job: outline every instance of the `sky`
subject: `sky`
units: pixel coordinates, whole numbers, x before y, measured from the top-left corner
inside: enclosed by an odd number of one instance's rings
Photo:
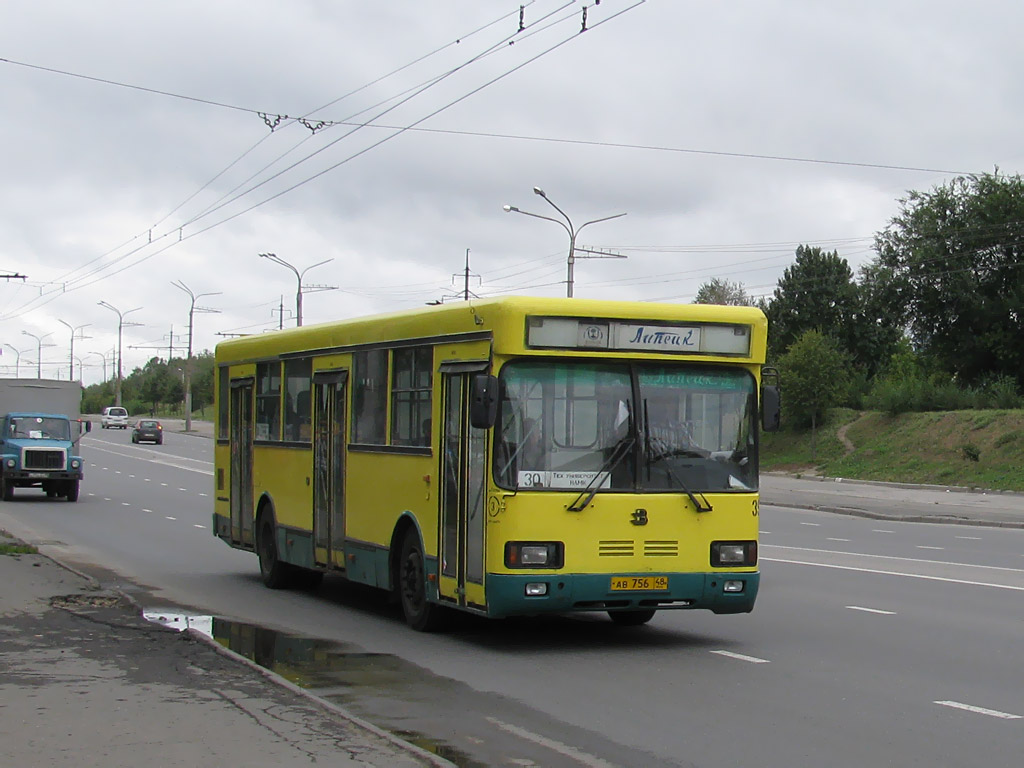
[[[802,0],[604,0],[597,2],[449,0],[428,3],[339,0],[179,0],[161,3],[126,0],[7,2],[0,3],[0,244],[0,285],[0,376],[68,378],[74,333],[74,376],[89,384],[114,376],[119,325],[124,375],[153,357],[185,356],[193,294],[193,350],[209,350],[228,337],[295,325],[298,273],[303,274],[303,325],[462,299],[467,289],[475,296],[566,296],[569,236],[556,205],[576,228],[579,251],[572,281],[576,297],[688,303],[712,277],[741,283],[751,297],[769,296],[800,243],[837,251],[856,270],[873,258],[873,239],[899,212],[899,199],[969,173],[1020,172],[1024,159],[1024,49],[1018,42],[1024,8],[1004,1],[891,0],[863,3]]]

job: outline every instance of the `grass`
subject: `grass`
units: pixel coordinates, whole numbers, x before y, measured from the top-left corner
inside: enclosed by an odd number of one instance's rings
[[[782,471],[858,479],[960,486],[1001,490],[1024,491],[1024,410],[1001,410],[910,413],[892,417],[876,412],[857,412],[847,409],[836,409],[829,413],[825,424],[818,429],[816,455],[812,461],[810,431],[783,432],[762,436],[761,471]],[[838,432],[843,425],[854,450],[848,453],[839,439]]]

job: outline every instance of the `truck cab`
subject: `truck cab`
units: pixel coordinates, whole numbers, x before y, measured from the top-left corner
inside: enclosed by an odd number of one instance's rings
[[[72,502],[78,499],[80,482],[84,476],[84,463],[81,456],[75,455],[76,445],[83,432],[91,431],[91,423],[70,419],[67,415],[26,412],[4,414],[0,423],[0,497],[4,501],[12,501],[15,488],[39,487],[51,498],[63,497]]]

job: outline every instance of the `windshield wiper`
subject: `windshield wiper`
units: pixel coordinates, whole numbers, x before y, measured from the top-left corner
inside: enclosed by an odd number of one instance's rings
[[[702,493],[695,494],[675,471],[670,463],[663,463],[664,469],[686,494],[694,505],[697,512],[708,512],[713,510],[713,506]],[[707,458],[704,454],[695,450],[684,448],[669,448],[656,455],[648,455],[645,460],[649,480],[649,471],[652,463],[672,456],[684,456],[696,458]]]
[[[633,437],[629,437],[617,443],[611,455],[575,500],[568,506],[568,510],[574,512],[583,511],[593,499],[603,481],[602,476],[608,477],[625,456],[629,455],[635,441]]]

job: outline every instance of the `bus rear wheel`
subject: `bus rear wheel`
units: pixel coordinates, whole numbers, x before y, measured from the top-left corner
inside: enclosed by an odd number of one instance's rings
[[[651,620],[657,611],[654,610],[629,610],[625,611],[609,611],[609,615],[614,624],[620,626],[639,626],[645,624]]]
[[[274,524],[272,519],[268,516],[262,518],[257,529],[256,547],[258,556],[262,580],[266,587],[273,589],[287,589],[293,584],[294,570],[292,566],[280,560],[278,556]]]
[[[441,627],[443,620],[440,607],[432,604],[427,600],[426,589],[425,558],[416,530],[410,529],[403,540],[399,564],[398,591],[406,623],[414,630],[426,632],[435,631]]]

